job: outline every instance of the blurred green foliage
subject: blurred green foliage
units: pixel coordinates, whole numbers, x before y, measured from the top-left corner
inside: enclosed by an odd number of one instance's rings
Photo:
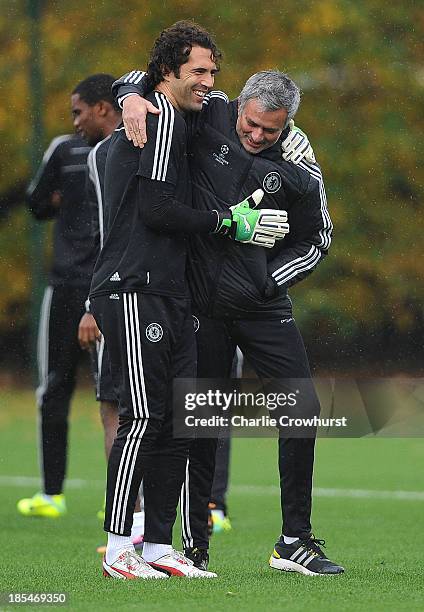
[[[296,122],[308,133],[325,176],[329,206],[335,225],[334,242],[328,258],[312,276],[293,290],[296,315],[306,333],[324,342],[335,337],[347,344],[362,336],[379,340],[385,335],[414,335],[422,324],[424,296],[422,265],[422,240],[424,221],[419,212],[424,193],[422,121],[424,78],[424,7],[413,0],[390,4],[377,0],[268,0],[262,3],[251,0],[216,0],[212,3],[196,0],[148,2],[129,0],[123,5],[110,0],[89,3],[78,0],[44,0],[42,27],[42,54],[45,77],[45,108],[46,144],[53,135],[70,132],[69,93],[77,82],[91,73],[102,71],[118,76],[131,68],[145,68],[149,49],[160,30],[179,19],[193,18],[214,33],[225,57],[215,85],[235,97],[248,76],[259,69],[278,68],[289,72],[305,93]],[[0,100],[0,129],[2,133],[2,163],[0,167],[0,193],[29,175],[28,152],[30,137],[30,93],[28,83],[28,23],[24,1],[4,3],[0,19],[0,81],[5,84]],[[0,332],[13,323],[18,327],[25,325],[30,284],[28,274],[28,218],[20,209],[0,226],[0,263],[3,281],[0,287]]]

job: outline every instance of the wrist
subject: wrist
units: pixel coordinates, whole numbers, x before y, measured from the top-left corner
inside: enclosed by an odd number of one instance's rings
[[[135,92],[130,92],[118,97],[117,100],[118,104],[121,109],[123,109],[123,104],[124,100],[125,100],[131,96],[139,96],[139,94]]]
[[[219,212],[215,210],[214,211],[217,215],[217,223],[215,228],[213,232],[220,235],[227,235],[231,232],[232,226],[232,215],[230,211],[226,212]]]

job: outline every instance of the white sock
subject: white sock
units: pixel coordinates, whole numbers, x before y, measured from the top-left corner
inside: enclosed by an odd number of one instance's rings
[[[131,534],[131,538],[132,540],[137,537],[142,536],[144,533],[144,517],[145,519],[144,511],[139,511],[141,512],[135,512],[133,515],[133,522]]]
[[[292,544],[300,539],[297,537],[284,536],[286,535],[283,536],[284,542],[286,544]]]
[[[143,547],[143,557],[147,562],[151,562],[155,561],[164,556],[171,553],[173,549],[171,545],[160,544],[154,543],[144,542]]]
[[[116,560],[123,551],[128,550],[134,552],[135,550],[133,545],[131,541],[131,537],[118,535],[108,532],[108,539],[106,551],[106,563],[110,565]]]

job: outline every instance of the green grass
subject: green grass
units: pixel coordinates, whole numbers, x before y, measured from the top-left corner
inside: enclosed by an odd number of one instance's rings
[[[33,486],[7,486],[2,476],[37,476],[36,415],[32,392],[4,391],[0,393],[0,508],[1,539],[0,591],[68,592],[71,610],[113,610],[122,605],[127,609],[158,610],[268,610],[272,609],[350,611],[422,610],[423,575],[422,568],[424,500],[365,499],[316,497],[314,501],[313,522],[316,535],[326,539],[328,556],[346,566],[346,574],[336,578],[308,577],[268,569],[267,561],[280,529],[279,497],[269,485],[277,485],[276,442],[270,439],[234,440],[230,501],[233,531],[212,538],[211,567],[220,574],[216,581],[186,581],[173,578],[163,583],[113,581],[103,579],[95,547],[105,539],[95,513],[102,504],[103,491],[101,484],[105,471],[101,428],[96,405],[90,392],[78,393],[73,406],[70,452],[69,478],[94,481],[90,487],[67,489],[68,516],[55,521],[23,518],[16,513],[16,500],[36,492]],[[424,444],[418,439],[369,439],[319,440],[317,446],[315,486],[324,488],[423,491]],[[249,493],[245,485],[254,485]]]

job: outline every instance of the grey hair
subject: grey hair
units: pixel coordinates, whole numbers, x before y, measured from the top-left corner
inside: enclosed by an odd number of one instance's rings
[[[256,73],[249,78],[245,84],[239,96],[239,112],[241,112],[248,101],[252,99],[257,99],[263,111],[274,111],[283,108],[288,112],[286,124],[293,118],[297,111],[300,103],[300,89],[288,75],[276,70],[267,70]]]

